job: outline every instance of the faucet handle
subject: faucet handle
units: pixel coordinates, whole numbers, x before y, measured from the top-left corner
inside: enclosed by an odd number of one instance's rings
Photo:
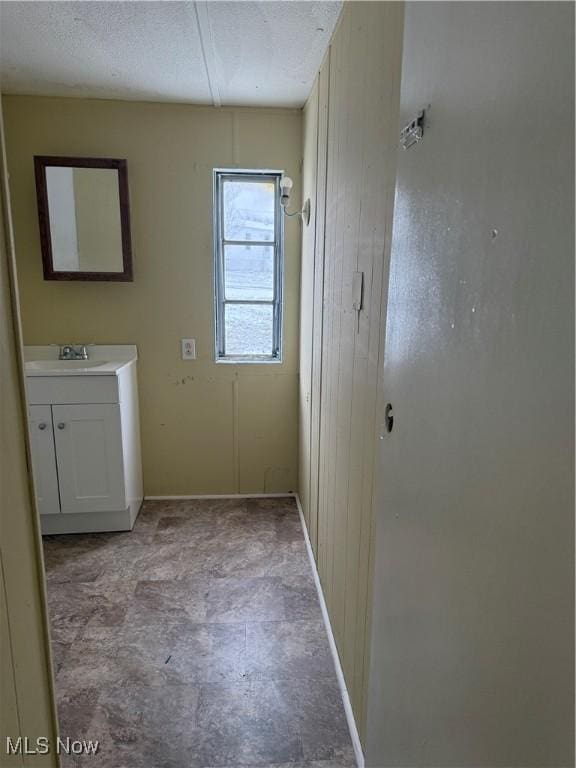
[[[88,348],[95,345],[91,343],[86,344],[73,342],[75,343],[61,344],[53,344],[49,346],[55,346],[59,348],[59,359],[64,360],[66,359],[71,360],[85,360],[89,359]]]
[[[73,353],[73,348],[69,343],[64,345],[59,345],[59,359],[62,360],[66,359],[70,359]]]

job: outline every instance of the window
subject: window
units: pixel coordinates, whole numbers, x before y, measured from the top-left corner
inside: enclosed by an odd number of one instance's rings
[[[283,218],[280,203],[279,183],[282,172],[230,171],[216,170],[214,174],[215,290],[216,360],[222,362],[281,362],[282,297],[283,281]]]

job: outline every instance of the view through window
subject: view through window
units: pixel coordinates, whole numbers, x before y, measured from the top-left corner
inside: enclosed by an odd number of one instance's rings
[[[216,360],[236,362],[281,361],[282,260],[282,217],[279,194],[280,172],[237,171],[215,171],[215,270],[216,302]]]

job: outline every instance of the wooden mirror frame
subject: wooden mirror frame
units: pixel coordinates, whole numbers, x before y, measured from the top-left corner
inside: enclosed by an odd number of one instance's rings
[[[41,246],[44,280],[74,281],[133,281],[133,270],[130,223],[129,196],[126,159],[72,157],[34,156],[34,163]],[[60,271],[54,269],[49,216],[46,169],[53,166],[106,169],[115,169],[118,173],[119,197],[123,270],[118,272]]]

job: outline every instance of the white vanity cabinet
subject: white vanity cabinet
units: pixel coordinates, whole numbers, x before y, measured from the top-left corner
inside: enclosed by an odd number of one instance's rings
[[[29,409],[30,442],[37,507],[40,514],[54,514],[60,512],[60,504],[52,419],[52,411],[50,406],[42,405],[32,405]]]
[[[32,450],[34,467],[38,481],[37,498],[40,514],[71,513],[120,510],[125,506],[125,485],[122,449],[122,427],[119,404],[92,404],[56,405],[30,405],[32,429],[34,434]]]
[[[101,365],[98,374],[93,360],[92,368],[68,367],[55,361],[53,371],[47,362],[34,367],[27,361],[27,389],[29,405],[30,440],[37,505],[40,514],[43,533],[68,533],[113,530],[128,530],[132,528],[142,502],[142,483],[136,367],[136,358]]]

